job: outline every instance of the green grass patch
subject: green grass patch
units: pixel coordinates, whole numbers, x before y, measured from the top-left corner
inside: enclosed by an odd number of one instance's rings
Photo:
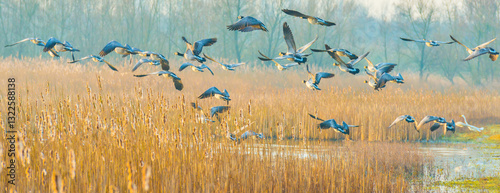
[[[491,191],[498,192],[500,191],[500,175],[495,177],[471,178],[467,178],[450,181],[441,182],[435,182],[433,187],[442,186],[445,186],[459,189],[478,190],[487,190]]]
[[[445,136],[441,138],[443,140],[453,142],[465,142],[486,143],[494,143],[499,144],[499,145],[496,146],[500,148],[500,126],[500,125],[490,125],[492,126],[488,126],[481,132],[475,132],[471,131],[463,132],[458,132],[452,135]]]

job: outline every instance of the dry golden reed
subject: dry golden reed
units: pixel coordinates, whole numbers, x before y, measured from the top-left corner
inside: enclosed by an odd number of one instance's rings
[[[430,76],[431,83],[420,83],[411,75],[407,75],[405,85],[390,84],[384,91],[376,92],[362,83],[364,76],[338,75],[321,83],[322,91],[314,92],[307,89],[300,81],[308,76],[301,65],[295,70],[281,72],[269,67],[255,67],[251,62],[234,72],[223,71],[209,62],[216,76],[189,71],[177,72],[180,61],[170,61],[173,71],[181,77],[185,87],[182,92],[176,91],[171,80],[158,77],[135,78],[126,64],[116,64],[120,71],[115,72],[91,62],[78,64],[68,64],[63,60],[53,60],[4,58],[0,60],[0,80],[13,76],[16,80],[18,112],[17,121],[19,152],[18,176],[16,190],[20,192],[129,192],[145,191],[158,192],[394,192],[423,191],[423,185],[416,180],[423,176],[423,168],[433,164],[428,155],[419,153],[419,139],[434,140],[439,138],[444,132],[430,133],[425,127],[419,135],[409,124],[401,123],[390,129],[386,128],[398,115],[409,114],[421,119],[426,115],[435,115],[458,120],[463,113],[472,122],[484,125],[495,123],[500,112],[497,84],[475,90],[457,80],[458,85],[450,86]],[[196,120],[197,111],[190,107],[190,102],[196,102],[207,113],[212,106],[227,105],[224,101],[212,98],[200,100],[197,96],[211,86],[227,89],[231,95],[230,112],[221,114],[221,122],[203,123]],[[332,119],[362,126],[351,130],[349,137],[330,130],[320,130],[315,126],[320,122],[309,117],[308,112],[325,119]],[[264,140],[246,140],[238,144],[225,138],[227,131],[243,133],[246,129],[265,134]],[[145,66],[136,73],[152,72],[158,70],[152,66]],[[312,65],[315,71],[337,71],[330,67],[322,68]],[[0,96],[0,109],[6,109],[6,97]],[[0,181],[6,181],[5,171],[0,171]],[[0,144],[7,144],[5,136],[0,136]],[[0,88],[5,88],[5,81],[0,81]],[[470,132],[460,127],[456,132]],[[0,125],[0,130],[5,131],[5,123]],[[2,162],[8,161],[4,155]]]

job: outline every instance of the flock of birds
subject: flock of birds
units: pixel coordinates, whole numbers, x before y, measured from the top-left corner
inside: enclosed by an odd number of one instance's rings
[[[93,62],[103,62],[113,71],[119,70],[103,58],[113,51],[123,57],[138,55],[142,57],[132,68],[132,73],[142,65],[147,64],[159,66],[162,70],[145,74],[136,74],[135,77],[143,77],[151,75],[161,76],[172,79],[175,88],[180,91],[184,88],[181,78],[171,71],[169,62],[165,56],[161,54],[132,47],[127,44],[123,45],[114,40],[107,43],[98,55],[91,55],[75,60],[74,53],[81,51],[75,48],[67,41],[62,42],[52,36],[47,42],[39,38],[27,38],[6,46],[10,47],[20,43],[29,41],[43,48],[43,52],[47,52],[53,57],[59,57],[58,52],[70,52],[73,59],[67,63],[74,63],[92,58]],[[405,81],[399,72],[395,77],[389,73],[398,65],[394,63],[379,63],[375,65],[367,58],[369,51],[359,56],[346,49],[332,48],[325,43],[325,49],[311,49],[312,52],[327,52],[334,61],[333,65],[337,67],[342,71],[354,75],[358,74],[360,70],[354,66],[364,59],[369,64],[364,67],[369,80],[364,82],[376,90],[386,87],[388,82],[401,84]],[[202,72],[206,69],[214,76],[213,72],[205,63],[207,59],[220,65],[223,70],[232,71],[245,63],[229,64],[224,64],[205,54],[201,55],[203,48],[217,43],[217,38],[202,39],[191,43],[184,37],[182,39],[186,45],[185,53],[174,52],[175,55],[182,57],[188,61],[179,66],[179,72],[189,67],[194,72]],[[317,36],[310,42],[297,49],[293,34],[288,24],[283,22],[283,34],[287,47],[287,51],[278,53],[277,57],[271,58],[258,51],[260,55],[259,59],[263,61],[272,61],[280,71],[306,63],[307,57],[313,53],[303,53],[317,41]],[[401,115],[389,127],[403,120],[409,123],[415,123],[415,128],[418,132],[421,126],[430,122],[435,122],[430,128],[431,132],[444,125],[444,131],[455,131],[455,126],[467,127],[471,130],[480,132],[483,128],[478,128],[468,124],[463,115],[465,123],[451,121],[447,122],[445,118],[434,116],[425,116],[417,126],[414,116],[406,115]],[[464,60],[464,62],[488,53],[490,58],[494,62],[498,57],[499,53],[488,45],[493,42],[496,38],[471,49],[460,42],[450,35],[453,41],[447,42],[428,40],[416,40],[405,38],[400,40],[422,43],[429,47],[435,47],[440,45],[457,43],[465,47],[469,55]],[[239,16],[237,22],[226,27],[231,31],[249,32],[257,30],[268,31],[263,22],[251,16]],[[308,80],[302,80],[306,87],[313,90],[321,90],[318,85],[322,79],[335,77],[333,73],[325,72],[312,73],[309,69],[309,65],[305,64],[308,75]],[[334,119],[324,120],[313,115],[308,114],[313,118],[324,122],[317,125],[322,129],[334,128],[338,132],[349,135],[349,128],[360,126],[355,125],[349,125],[345,122],[338,124]],[[308,20],[310,24],[326,26],[327,27],[337,25],[333,22],[327,21],[318,17],[306,15],[295,10],[281,9],[286,14]],[[228,111],[230,106],[215,106],[210,109],[210,117],[204,114],[202,108],[193,103],[192,107],[202,112],[199,118],[203,122],[215,122],[209,118],[215,117],[220,121],[218,114]],[[213,97],[226,101],[228,105],[231,99],[227,90],[221,91],[215,87],[211,87],[197,98],[202,99]],[[227,137],[235,141],[252,136],[263,139],[263,135],[247,130],[239,139],[229,133]],[[287,64],[280,64],[276,60],[287,60],[292,62]],[[195,66],[191,61],[201,63]],[[348,58],[347,63],[341,58]]]

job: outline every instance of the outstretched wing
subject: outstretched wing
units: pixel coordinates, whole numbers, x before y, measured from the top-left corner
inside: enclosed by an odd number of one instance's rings
[[[424,43],[428,41],[420,40],[416,40],[405,38],[400,37],[401,40],[408,41],[412,41],[422,43]]]
[[[496,40],[496,38],[493,39],[478,46],[473,49],[477,49],[475,50],[479,49],[483,49],[484,48],[489,44]]]
[[[325,121],[324,120],[320,118],[308,113],[308,115],[314,119],[321,121]]]
[[[298,53],[302,53],[307,49],[316,41],[317,41],[318,37],[318,36],[316,36],[315,39],[314,39],[310,42],[301,47],[297,50]]]
[[[44,47],[43,52],[46,52],[52,49],[55,45],[59,43],[60,44],[64,44],[55,38],[53,37],[51,37],[47,42]]]
[[[317,74],[316,72],[314,79],[315,77],[315,81],[314,84],[319,84],[321,79],[324,78],[329,78],[334,77],[334,74],[332,73],[322,72],[318,72]]]
[[[230,106],[215,106],[217,107],[212,107],[210,110],[210,116],[213,117],[214,115],[228,111],[230,108]]]
[[[147,63],[152,61],[153,60],[142,58],[144,59],[140,59],[135,65],[132,70],[132,72],[133,72],[144,63]]]
[[[211,73],[213,75],[214,75],[213,71],[207,66],[205,64],[201,64],[201,66],[199,66],[203,69],[205,68],[208,69]]]
[[[427,116],[425,117],[421,120],[417,126],[418,129],[425,124],[436,120],[440,117],[434,116]]]
[[[408,116],[409,115],[402,115],[398,117],[392,122],[394,123],[390,123],[392,124],[387,128],[390,128],[397,123],[401,121],[406,119]]]
[[[288,48],[288,53],[292,53],[292,54],[296,53],[296,47],[293,35],[290,28],[287,23],[286,21],[283,25],[283,30],[284,38]]]
[[[124,46],[118,42],[114,40],[111,41],[107,44],[106,44],[104,48],[100,51],[99,56],[103,57],[104,56],[108,54],[113,51],[116,47],[120,47],[124,48]]]
[[[24,39],[19,41],[12,44],[6,45],[4,46],[6,47],[10,47],[23,42],[28,41],[35,39],[36,38],[26,38]]]
[[[228,25],[227,28],[228,29],[232,31],[238,30],[244,32],[249,31],[247,30],[248,28],[246,27],[255,26],[259,26],[264,23],[252,17],[248,16],[241,19],[235,23],[231,25]]]
[[[463,59],[464,61],[468,61],[477,57],[484,54],[489,53],[488,49],[486,48],[482,48],[484,49],[477,49],[472,52],[467,58]]]
[[[214,96],[216,94],[221,94],[222,96],[222,92],[215,87],[212,87],[208,89],[197,98],[202,99]]]
[[[283,12],[289,15],[302,18],[302,19],[306,19],[310,17],[311,16],[306,15],[294,10],[286,9],[282,9]]]
[[[217,38],[210,38],[208,39],[203,39],[195,42],[194,45],[193,50],[193,54],[198,56],[202,51],[202,48],[205,46],[210,46],[217,42]]]
[[[192,66],[194,65],[188,62],[187,62],[185,63],[184,63],[180,66],[179,71],[181,71],[190,66]]]
[[[469,48],[457,40],[452,36],[450,34],[450,38],[454,41],[463,46],[464,46],[469,54],[472,54],[473,51]]]

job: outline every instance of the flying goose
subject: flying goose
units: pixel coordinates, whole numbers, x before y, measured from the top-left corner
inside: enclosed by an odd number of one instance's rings
[[[217,38],[204,39],[197,41],[193,44],[189,43],[185,37],[182,37],[182,39],[186,44],[186,50],[184,54],[177,52],[173,53],[176,55],[181,56],[188,60],[195,60],[201,63],[205,62],[207,60],[204,58],[199,56],[199,55],[202,51],[203,47],[208,46],[210,46],[217,42]]]
[[[202,99],[212,97],[226,101],[227,103],[228,104],[231,99],[230,100],[230,96],[226,89],[222,92],[218,89],[216,87],[212,87],[208,89],[197,98]]]
[[[453,131],[451,132],[455,133],[456,125],[453,119],[451,122],[440,123],[438,122],[434,123],[430,128],[431,133],[432,132],[436,130],[442,126],[442,124],[445,128],[444,127],[443,131],[445,135],[447,131]]]
[[[360,70],[358,68],[354,68],[354,65],[360,61],[364,58],[370,53],[368,52],[358,57],[357,59],[351,60],[347,63],[346,63],[341,59],[337,53],[338,52],[328,52],[328,53],[334,60],[338,62],[333,64],[334,66],[338,66],[341,71],[347,72],[354,75],[358,74]],[[325,46],[326,50],[330,50],[331,48],[327,45],[325,43]]]
[[[103,57],[112,52],[113,51],[121,55],[127,56],[133,53],[135,53],[134,52],[130,46],[124,46],[120,43],[114,40],[113,40],[109,42],[108,42],[102,50],[100,51],[99,56]]]
[[[74,48],[70,43],[66,41],[63,43],[57,39],[53,37],[51,37],[47,42],[44,47],[43,52],[46,52],[52,49],[53,47],[56,52],[63,52],[68,51],[73,52],[77,51],[78,53],[80,50]]]
[[[215,106],[210,109],[210,117],[212,117],[216,116],[217,119],[220,123],[220,119],[218,115],[219,113],[223,113],[229,110],[230,108],[230,106]]]
[[[437,41],[422,39],[424,40],[416,40],[405,38],[400,37],[401,40],[406,41],[411,41],[419,43],[425,43],[425,45],[429,47],[440,46],[440,44],[451,44],[456,42],[449,42]]]
[[[137,53],[137,54],[144,57],[149,57],[153,60],[159,61],[159,62],[161,66],[162,70],[166,71],[170,70],[169,62],[166,58],[166,57],[161,54],[149,51],[141,51]]]
[[[259,54],[263,57],[257,57],[261,60],[266,61],[272,61],[274,62],[276,67],[278,68],[278,70],[282,71],[287,69],[291,67],[299,65],[298,63],[294,63],[286,64],[284,65],[280,64],[273,59],[270,58],[265,55],[259,51],[258,50]]]
[[[6,47],[10,47],[18,44],[24,42],[29,41],[38,46],[45,46],[45,42],[42,39],[38,38],[26,38],[24,39],[19,41],[12,44],[6,45],[4,46]]]
[[[224,64],[217,61],[210,57],[205,54],[203,54],[204,57],[214,62],[219,64],[220,66],[221,64],[222,69],[226,70],[227,71],[233,71],[236,69],[234,68],[244,64],[246,63],[227,64]]]
[[[201,66],[196,66],[188,62],[187,62],[185,63],[184,63],[180,66],[179,71],[181,71],[188,67],[190,67],[193,71],[198,72],[204,72],[203,70],[204,68],[208,69],[211,73],[213,76],[214,74],[210,68],[204,64],[199,65]]]
[[[390,73],[394,68],[397,64],[393,63],[379,63],[376,65],[373,64],[369,59],[365,57],[366,62],[367,60],[368,66],[364,66],[364,68],[370,71],[381,75],[381,74],[386,73]]]
[[[133,72],[139,67],[143,64],[146,63],[148,64],[157,66],[161,64],[160,63],[159,60],[154,60],[143,58],[144,59],[140,59],[133,68],[132,71]]]
[[[136,77],[144,77],[150,75],[154,75],[163,76],[167,78],[171,78],[173,80],[175,88],[180,91],[183,89],[183,85],[181,80],[177,75],[172,72],[168,71],[157,71],[159,72],[155,72],[147,74],[137,75],[133,75]]]
[[[94,55],[90,55],[79,59],[68,62],[69,63],[74,63],[84,60],[91,59],[95,62],[102,62],[106,63],[109,68],[114,71],[119,71],[114,66],[107,61],[102,58],[102,57]]]
[[[245,132],[238,138],[237,137],[234,133],[229,132],[229,130],[227,130],[226,134],[226,138],[227,138],[238,143],[242,141],[243,140],[251,138],[256,139],[263,139],[264,137],[263,133],[257,133],[254,131],[250,130]],[[247,124],[246,126],[248,126]]]
[[[45,47],[46,43],[42,39],[38,38],[26,38],[24,39],[19,41],[12,44],[7,45],[4,47],[10,47],[18,44],[24,42],[29,41],[38,46],[40,46]],[[60,57],[54,49],[50,49],[48,52],[51,57]],[[74,58],[73,59],[74,61]]]
[[[313,16],[306,15],[294,10],[284,9],[282,9],[283,12],[289,15],[297,17],[304,19],[307,19],[309,23],[317,25],[330,26],[336,25],[335,23],[327,21],[317,17]]]
[[[209,117],[205,114],[200,106],[196,105],[196,103],[191,103],[191,105],[195,110],[200,111],[200,113],[202,114],[198,115],[197,120],[198,120],[202,123],[203,123],[216,122],[208,118]]]
[[[417,132],[419,132],[419,130],[417,128],[417,124],[415,118],[409,115],[402,115],[398,117],[394,120],[394,122],[387,128],[390,128],[396,124],[397,123],[404,120],[409,123],[413,123],[414,127]]]
[[[318,128],[322,129],[326,129],[333,128],[337,131],[347,135],[349,135],[351,126],[352,127],[360,127],[357,125],[349,125],[344,121],[343,120],[342,125],[337,124],[335,120],[333,119],[326,120],[326,121],[311,114],[308,115],[313,118],[324,122],[318,124]]]
[[[485,129],[484,128],[484,127],[479,128],[475,126],[468,124],[465,116],[464,115],[460,115],[464,118],[464,122],[456,122],[456,126],[465,127],[466,127],[470,130],[473,131],[480,132]]]
[[[274,58],[274,60],[278,60],[285,59],[295,62],[300,63],[298,64],[304,63],[308,60],[305,58],[313,53],[307,54],[302,53],[309,48],[318,38],[316,35],[315,39],[303,46],[296,50],[296,46],[293,35],[290,28],[286,22],[283,24],[283,28],[284,38],[288,49],[286,53],[281,52],[279,57]],[[264,59],[260,59],[264,61],[268,61],[271,59]]]
[[[253,17],[249,16],[238,16],[238,18],[239,20],[235,23],[227,26],[227,29],[231,30],[229,31],[233,31],[237,30],[241,32],[249,32],[255,30],[261,30],[267,32],[268,32],[267,28],[265,26],[262,22],[258,20]]]
[[[430,122],[443,123],[443,124],[447,123],[446,119],[442,117],[432,116],[427,116],[425,117],[421,120],[417,126],[417,130],[420,130],[420,127]]]
[[[489,44],[495,40],[497,39],[495,38],[493,39],[476,47],[472,49],[469,48],[457,40],[452,36],[450,34],[451,39],[458,43],[459,44],[465,47],[469,55],[468,57],[464,59],[464,61],[468,61],[481,55],[489,53],[489,57],[492,61],[496,61],[499,55],[499,52],[498,52],[494,49],[490,47],[485,47]]]
[[[334,77],[334,74],[325,72],[318,72],[315,74],[311,73],[307,64],[306,63],[306,68],[309,76],[309,80],[303,80],[303,84],[304,82],[308,88],[314,90],[321,90],[318,86],[322,78],[329,78]]]
[[[311,51],[316,52],[336,52],[338,56],[347,57],[351,60],[354,60],[358,58],[358,56],[345,49],[331,49],[333,48],[323,50],[321,49],[315,49],[311,48]],[[325,46],[325,47],[329,47],[326,43]]]

